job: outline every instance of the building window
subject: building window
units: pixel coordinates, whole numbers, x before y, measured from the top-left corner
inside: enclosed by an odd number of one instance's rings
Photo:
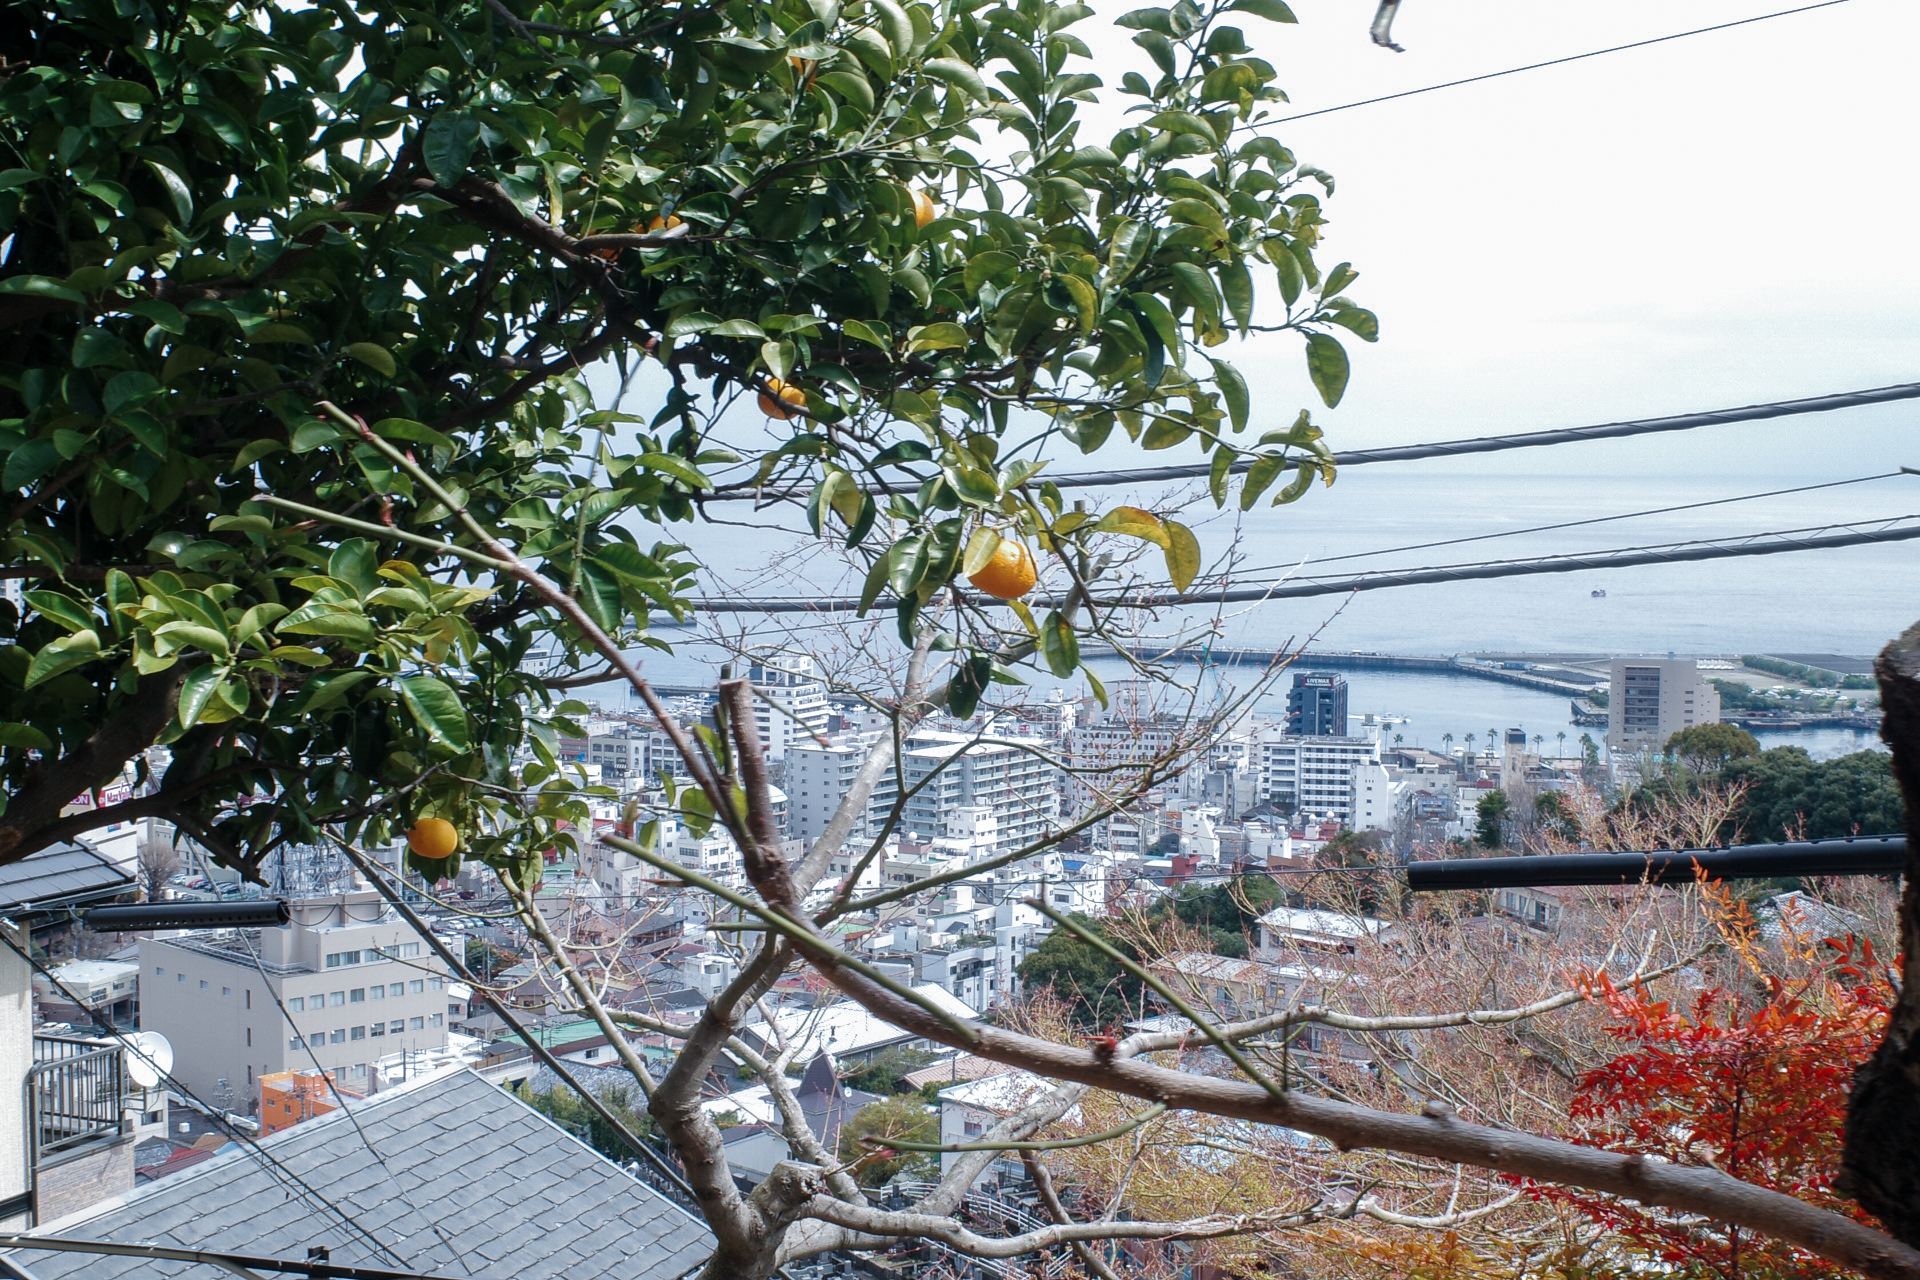
[[[414,1031],[419,1031],[424,1029],[424,1017],[413,1017],[410,1021],[410,1029]]]
[[[186,975],[183,973],[176,973],[176,983],[184,983],[186,980]]]
[[[384,1022],[377,1022],[370,1025],[369,1032],[371,1036],[379,1037],[385,1035],[386,1025]]]
[[[364,1025],[359,1025],[350,1028],[350,1039],[354,1041],[364,1040],[366,1037],[366,1029]]]
[[[344,1029],[334,1029],[329,1034],[329,1043],[334,1044],[345,1043],[346,1035]]]
[[[435,977],[428,980],[429,987],[436,991],[443,990],[445,985],[445,979],[439,977]]]
[[[404,984],[395,982],[388,989],[389,995],[396,997],[404,995]]]
[[[200,990],[209,990],[209,982],[206,980],[200,980],[198,984]]]
[[[156,966],[154,972],[156,976],[164,976],[164,970],[162,967]]]
[[[221,989],[221,993],[222,997],[231,997],[232,993],[232,988],[224,986]]]
[[[246,1047],[252,1048],[251,1027],[245,1028],[245,1041]]]
[[[336,1007],[343,1005],[346,1001],[345,992],[341,991],[329,992],[328,1001],[329,1005]]]
[[[971,1137],[980,1136],[983,1130],[981,1122],[972,1120],[968,1120],[963,1123],[964,1135]]]
[[[309,1038],[309,1044],[312,1046],[323,1046],[326,1042],[326,1032],[318,1032],[312,1034]]]
[[[364,1079],[367,1074],[367,1065],[363,1063],[353,1065],[351,1073],[352,1077]]]
[[[408,989],[411,994],[419,994],[423,992],[424,988],[424,981],[420,979],[413,979],[408,984]]]
[[[389,1032],[392,1034],[400,1034],[405,1030],[403,1020],[394,1020],[389,1025]]]
[[[305,1043],[302,1037],[298,1036],[293,1036],[289,1042],[289,1049],[292,1051],[297,1051],[305,1048]]]
[[[386,987],[383,985],[375,985],[370,990],[371,999],[378,1000],[384,999],[386,995]]]
[[[437,1013],[433,1013],[429,1019],[429,1025],[434,1028],[439,1028],[443,1026],[444,1019],[444,1015]]]
[[[296,996],[289,998],[287,1003],[290,1011],[297,1012],[301,1012],[305,1010],[305,998]]]
[[[363,987],[349,990],[348,998],[350,1003],[363,1003],[366,999],[366,991]]]
[[[362,963],[362,952],[358,950],[335,953],[330,953],[325,956],[325,968],[345,967],[357,965]]]

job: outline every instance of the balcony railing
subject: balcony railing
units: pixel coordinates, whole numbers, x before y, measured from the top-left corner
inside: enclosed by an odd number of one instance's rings
[[[33,1043],[35,1062],[27,1076],[28,1130],[32,1161],[37,1166],[47,1157],[123,1131],[124,1099],[129,1089],[121,1046],[94,1040],[55,1036],[34,1036]]]

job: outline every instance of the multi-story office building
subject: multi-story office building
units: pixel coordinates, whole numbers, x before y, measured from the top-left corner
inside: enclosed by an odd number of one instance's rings
[[[804,739],[790,745],[784,775],[788,804],[786,829],[790,837],[810,842],[819,836],[851,788],[856,775],[879,736],[873,733],[841,733],[823,743]],[[883,826],[898,795],[896,770],[886,770],[849,834],[849,839],[871,839]]]
[[[1693,726],[1720,721],[1719,693],[1700,673],[1695,659],[1614,659],[1610,664],[1607,744],[1612,750],[1628,752],[1661,748],[1673,734]]]
[[[784,760],[796,744],[816,742],[825,737],[832,713],[822,684],[815,678],[813,661],[809,656],[782,654],[760,655],[748,669],[754,691],[756,730],[770,760]]]
[[[1356,798],[1356,776],[1367,770],[1359,782],[1380,785],[1378,776],[1369,768],[1379,764],[1377,740],[1367,737],[1278,734],[1264,744],[1265,793],[1277,810],[1354,825],[1360,807]]]
[[[392,1055],[445,1049],[448,1006],[444,968],[417,933],[370,888],[292,903],[293,924],[275,929],[140,940],[142,1026],[166,1034],[175,1051],[174,1075],[203,1097],[243,1112],[257,1101],[259,1077],[313,1068],[333,1073],[344,1089],[371,1092],[374,1064]]]
[[[944,732],[930,732],[912,736],[902,757],[902,772],[911,795],[903,811],[904,829],[926,838],[968,834],[949,830],[949,819],[962,819],[962,812],[985,808],[993,813],[997,829],[997,849],[1006,850],[1027,845],[1043,834],[1060,813],[1056,763],[1047,757],[1043,744]]]
[[[1344,677],[1333,673],[1297,672],[1287,697],[1286,732],[1293,735],[1306,735],[1346,737],[1348,730],[1348,686]]]

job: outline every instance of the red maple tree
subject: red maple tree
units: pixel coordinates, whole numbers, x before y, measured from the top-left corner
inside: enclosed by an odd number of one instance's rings
[[[1848,937],[1812,944],[1789,927],[1783,948],[1801,974],[1790,980],[1765,970],[1751,915],[1721,899],[1728,916],[1722,931],[1756,980],[1751,995],[1718,988],[1701,991],[1684,1008],[1650,998],[1642,988],[1621,992],[1601,973],[1589,982],[1589,993],[1615,1015],[1608,1033],[1634,1047],[1583,1077],[1570,1111],[1583,1126],[1582,1140],[1681,1164],[1712,1165],[1735,1177],[1871,1222],[1869,1215],[1835,1193],[1848,1088],[1855,1066],[1871,1056],[1895,996],[1891,976],[1869,942]],[[1615,1198],[1540,1186],[1534,1193],[1571,1204],[1635,1252],[1657,1258],[1679,1275],[1818,1280],[1850,1274],[1820,1259],[1727,1225]]]

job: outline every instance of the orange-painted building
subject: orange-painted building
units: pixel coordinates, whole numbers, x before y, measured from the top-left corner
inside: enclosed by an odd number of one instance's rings
[[[362,1095],[336,1087],[333,1073],[309,1069],[262,1075],[258,1080],[261,1092],[259,1118],[261,1137],[338,1109],[342,1099],[359,1099]]]

